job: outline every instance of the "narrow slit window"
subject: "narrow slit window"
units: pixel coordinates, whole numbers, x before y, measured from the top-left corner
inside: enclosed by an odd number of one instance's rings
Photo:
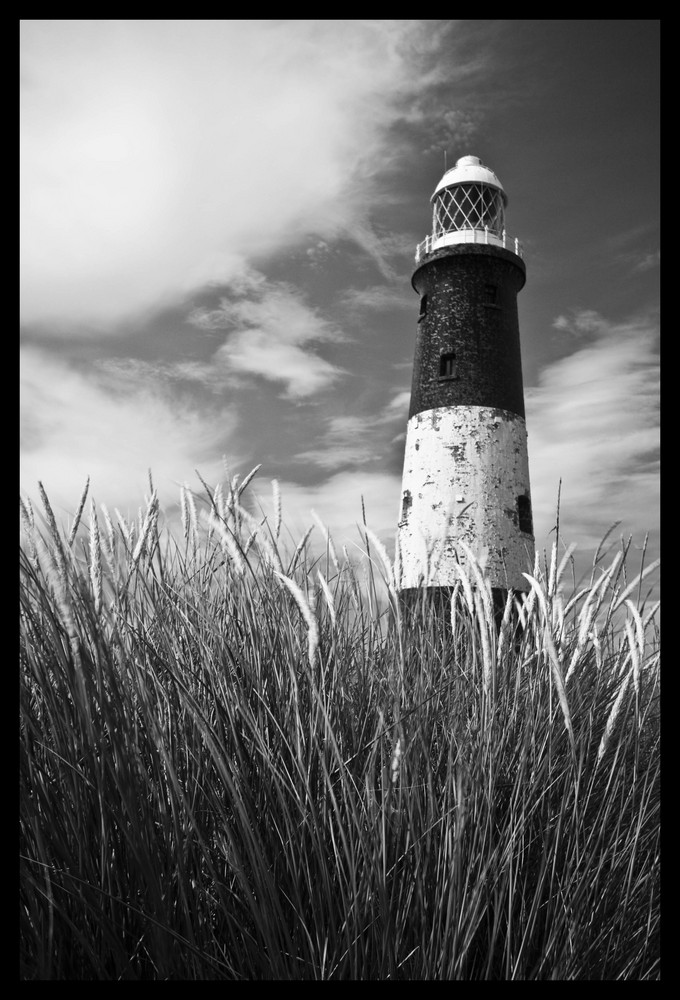
[[[426,293],[421,297],[420,304],[420,310],[418,320],[419,323],[424,319],[427,313],[427,303],[428,297]]]
[[[528,534],[533,534],[533,528],[531,504],[529,496],[525,495],[521,495],[517,497],[517,512],[520,531],[524,532]]]
[[[439,376],[441,378],[452,378],[456,376],[456,357],[454,352],[447,352],[440,355]]]
[[[497,285],[488,283],[490,284],[485,284],[485,302],[488,304],[496,304],[497,300]]]

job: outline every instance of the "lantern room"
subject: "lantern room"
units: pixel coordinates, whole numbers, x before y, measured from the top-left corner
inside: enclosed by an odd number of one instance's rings
[[[417,263],[426,255],[444,246],[462,243],[485,243],[506,248],[522,256],[518,240],[505,236],[505,209],[507,197],[497,176],[475,156],[468,155],[459,159],[454,167],[446,172],[438,184],[432,197],[433,211],[432,234],[417,247],[416,258]]]

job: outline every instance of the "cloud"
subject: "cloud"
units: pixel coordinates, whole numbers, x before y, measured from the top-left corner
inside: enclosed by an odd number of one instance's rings
[[[194,477],[193,472],[197,466],[205,478],[217,480],[223,475],[219,456],[225,452],[234,455],[232,440],[238,421],[230,406],[223,406],[218,413],[203,414],[169,391],[161,372],[150,366],[127,366],[118,371],[113,366],[87,376],[45,350],[30,347],[21,351],[21,410],[22,438],[21,489],[33,497],[38,481],[42,481],[53,503],[72,513],[88,475],[94,496],[111,507],[140,504],[147,489],[149,467],[162,502],[174,504],[178,497],[177,480]]]
[[[640,255],[631,261],[633,271],[643,273],[654,269],[660,267],[660,250],[650,252]]]
[[[233,375],[257,376],[285,386],[285,398],[292,400],[302,399],[329,387],[343,374],[343,370],[315,354],[312,345],[323,342],[337,342],[345,339],[342,331],[305,302],[303,295],[289,284],[266,282],[262,275],[252,272],[242,276],[232,289],[241,298],[223,298],[217,309],[194,309],[188,321],[199,329],[228,331],[228,338],[215,354],[213,367]]]
[[[529,436],[529,457],[537,540],[541,544],[555,523],[558,486],[562,479],[561,532],[566,541],[595,547],[614,520],[622,520],[620,532],[630,532],[641,542],[646,532],[657,535],[659,522],[659,386],[658,329],[655,317],[641,316],[614,323],[591,311],[580,311],[569,318],[560,316],[554,325],[577,339],[580,345],[574,352],[544,368],[537,387],[526,390],[527,425]]]
[[[345,466],[357,466],[378,461],[381,456],[380,442],[371,420],[364,417],[349,415],[328,418],[325,432],[319,436],[321,440],[321,447],[299,452],[292,457],[297,461],[309,463],[323,469],[335,469]]]
[[[389,444],[394,442],[396,437],[404,434],[408,418],[410,391],[400,391],[381,410],[373,414],[332,416],[326,419],[326,430],[322,434],[320,447],[303,451],[294,455],[295,460],[310,463],[324,469],[336,469],[343,466],[358,466],[383,461]]]
[[[384,247],[367,219],[380,198],[376,173],[390,164],[388,133],[408,95],[427,85],[431,74],[417,72],[434,44],[426,22],[358,20],[39,20],[22,22],[21,201],[21,314],[24,322],[69,329],[71,333],[105,327],[212,281],[228,283],[245,262],[314,234],[321,239],[349,238],[364,247],[385,274],[391,273]],[[295,355],[289,350],[282,362],[289,367]]]
[[[449,151],[453,150],[457,147],[467,147],[474,141],[476,141],[483,122],[483,115],[479,110],[469,111],[454,109],[448,109],[437,115],[436,125],[434,132],[434,140],[428,148],[423,151],[427,153]]]
[[[315,514],[327,528],[339,554],[343,544],[347,545],[353,554],[353,547],[362,541],[360,530],[365,512],[367,526],[382,539],[389,551],[393,552],[400,497],[400,477],[386,473],[374,473],[363,471],[346,470],[337,473],[318,485],[302,486],[292,481],[281,480],[279,485],[282,505],[282,522],[295,543],[311,525],[316,525]],[[272,493],[265,488],[259,476],[253,483],[253,491],[263,511],[270,517],[274,516]],[[316,552],[323,541],[320,530],[316,526],[313,540]]]
[[[397,419],[407,421],[411,394],[410,390],[402,390],[397,392],[384,409],[383,414],[385,419],[390,420]]]
[[[606,244],[611,262],[615,267],[626,269],[629,273],[634,275],[647,273],[658,268],[660,264],[660,250],[658,246],[658,221],[655,215],[649,221],[609,235],[606,240]]]
[[[383,313],[390,310],[414,309],[415,294],[409,286],[405,285],[402,278],[398,283],[374,285],[363,288],[350,288],[345,291],[341,300],[341,305],[347,310],[358,313],[367,310]]]

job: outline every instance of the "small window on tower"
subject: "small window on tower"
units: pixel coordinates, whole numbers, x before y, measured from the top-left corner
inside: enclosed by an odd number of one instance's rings
[[[517,497],[517,512],[520,531],[524,532],[528,534],[533,534],[533,529],[531,503],[529,496],[525,495],[521,495]]]
[[[421,297],[420,304],[420,310],[418,320],[419,323],[424,319],[427,313],[427,302],[428,296],[426,294]]]
[[[452,378],[456,377],[456,357],[454,351],[440,354],[439,377],[442,378]]]
[[[484,289],[485,299],[485,303],[490,304],[497,304],[497,286],[494,284],[485,284]]]

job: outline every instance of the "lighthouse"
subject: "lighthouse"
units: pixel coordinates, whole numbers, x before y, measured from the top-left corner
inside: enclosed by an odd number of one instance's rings
[[[399,588],[404,599],[426,591],[439,597],[448,595],[468,563],[467,549],[480,562],[496,596],[529,589],[524,574],[533,568],[534,545],[517,297],[525,283],[526,271],[519,242],[505,233],[506,194],[496,174],[476,156],[466,155],[443,175],[432,196],[432,233],[417,247],[412,284],[420,299],[397,537]]]

